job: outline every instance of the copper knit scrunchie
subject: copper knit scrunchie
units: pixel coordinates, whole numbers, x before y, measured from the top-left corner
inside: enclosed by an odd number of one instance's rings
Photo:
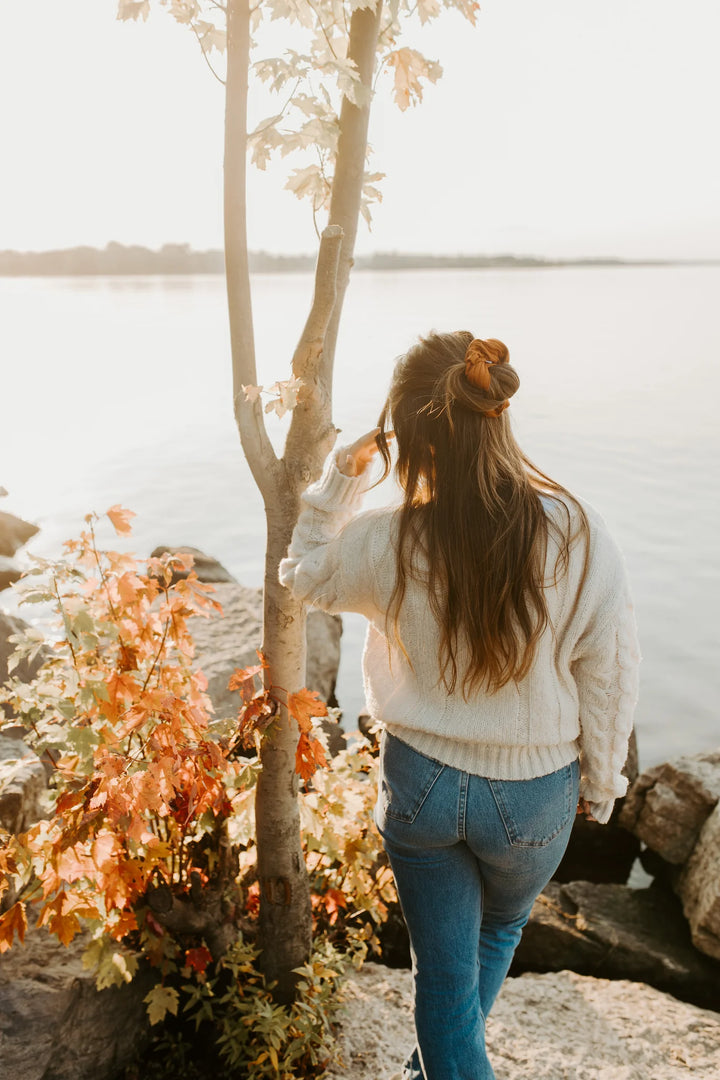
[[[469,382],[474,386],[486,392],[491,389],[491,375],[488,367],[497,363],[507,363],[507,351],[504,356],[498,355],[497,349],[493,348],[495,342],[490,343],[479,339],[473,339],[468,346],[465,355],[465,375]],[[499,417],[504,410],[509,407],[509,400],[505,399],[501,404],[489,410],[483,411],[484,416],[495,418]]]

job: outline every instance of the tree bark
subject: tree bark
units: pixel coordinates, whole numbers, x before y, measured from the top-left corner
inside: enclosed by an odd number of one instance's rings
[[[329,216],[329,222],[342,228],[344,236],[338,271],[336,303],[326,336],[323,362],[324,377],[332,394],[332,377],[339,326],[344,299],[352,267],[365,171],[373,76],[382,8],[382,0],[376,0],[376,8],[360,8],[354,11],[350,24],[348,58],[355,62],[367,99],[363,105],[357,106],[344,97],[341,108],[339,137]]]

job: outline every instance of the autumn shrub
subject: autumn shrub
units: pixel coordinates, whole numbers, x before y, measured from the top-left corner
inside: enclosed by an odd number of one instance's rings
[[[59,561],[37,559],[22,583],[23,603],[49,605],[57,615],[59,635],[31,684],[12,678],[2,696],[26,729],[28,741],[51,767],[48,816],[19,837],[0,835],[0,900],[7,908],[0,917],[0,953],[25,936],[29,915],[68,945],[81,931],[85,934],[85,965],[95,970],[98,988],[130,982],[142,963],[157,974],[145,999],[151,1024],[178,1017],[158,1041],[166,1069],[172,1059],[174,1077],[202,1075],[203,1063],[193,1058],[191,1029],[212,1043],[213,1075],[242,1066],[249,1078],[317,1075],[329,1057],[331,1018],[342,968],[377,944],[374,931],[396,894],[372,823],[376,763],[369,744],[360,737],[327,767],[324,743],[316,724],[326,707],[308,690],[284,696],[282,688],[261,686],[263,663],[235,672],[230,684],[238,693],[237,716],[214,717],[203,674],[196,669],[190,622],[220,611],[211,587],[196,580],[190,555],[169,554],[140,563],[131,554],[98,548],[98,517],[89,514],[79,539],[68,542]],[[278,700],[285,700],[299,727],[296,767],[302,779],[301,812],[315,923],[315,951],[298,974],[296,1001],[287,1007],[276,1004],[256,965],[255,929],[258,902],[252,801],[259,767],[256,751],[265,729],[274,719]],[[18,643],[9,667],[47,647],[41,633],[32,629]],[[120,535],[130,533],[129,512],[115,506],[107,514]]]

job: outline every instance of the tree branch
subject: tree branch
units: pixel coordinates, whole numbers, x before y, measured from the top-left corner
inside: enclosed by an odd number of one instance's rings
[[[362,85],[367,89],[367,102],[361,106],[354,105],[346,96],[343,100],[340,117],[340,128],[329,218],[329,222],[341,226],[344,235],[338,270],[336,303],[328,328],[325,340],[322,376],[327,386],[327,392],[331,394],[334,357],[343,302],[351,271],[365,171],[368,129],[377,41],[382,11],[382,0],[376,0],[376,8],[357,8],[352,15],[350,25],[348,59],[355,62]]]
[[[232,358],[234,413],[246,459],[266,505],[282,500],[286,492],[285,476],[266,432],[261,403],[246,401],[243,385],[257,385],[257,379],[247,243],[246,177],[247,111],[250,34],[250,13],[248,0],[228,0],[224,185],[225,258]]]
[[[302,490],[319,472],[324,458],[332,446],[335,436],[331,415],[331,402],[329,388],[323,375],[323,351],[326,332],[336,303],[338,266],[343,240],[343,231],[338,225],[329,225],[322,234],[315,274],[315,290],[309,315],[295,351],[292,364],[293,375],[303,380],[303,389],[293,415],[287,438],[283,459],[293,480],[296,491]]]

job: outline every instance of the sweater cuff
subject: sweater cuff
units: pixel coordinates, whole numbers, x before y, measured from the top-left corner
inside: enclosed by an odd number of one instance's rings
[[[597,802],[587,800],[587,805],[593,818],[600,824],[606,824],[611,817],[615,801],[614,799],[611,799]]]
[[[342,505],[353,509],[360,504],[364,495],[370,486],[369,477],[370,466],[357,476],[348,476],[340,472],[336,464],[336,457],[347,448],[332,451],[326,460],[320,479],[306,489],[302,499],[315,509],[325,510]]]

